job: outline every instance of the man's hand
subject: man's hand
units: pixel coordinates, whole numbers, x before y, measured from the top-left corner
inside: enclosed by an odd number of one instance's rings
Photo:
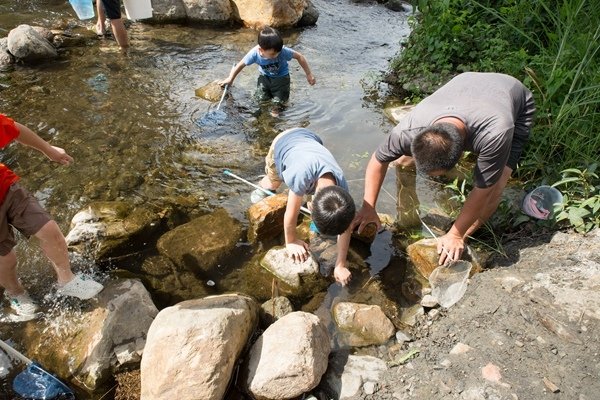
[[[365,227],[370,223],[374,222],[377,226],[377,231],[381,230],[381,222],[375,208],[372,207],[364,203],[362,207],[358,212],[355,217],[351,225],[353,230],[357,225],[359,235]]]
[[[440,255],[439,262],[440,265],[444,265],[452,261],[460,260],[465,246],[464,239],[460,236],[449,232],[438,239],[437,250],[438,254]]]
[[[312,74],[308,74],[306,77],[307,81],[311,86],[316,84],[316,80]]]
[[[351,278],[351,273],[347,267],[343,265],[336,265],[334,269],[334,276],[335,280],[343,286],[345,286],[350,282]]]
[[[55,162],[59,163],[63,165],[68,165],[74,161],[72,157],[68,154],[67,154],[65,150],[59,147],[54,146],[50,146],[50,147],[46,152],[47,157],[51,160]]]
[[[296,240],[293,242],[286,244],[286,249],[288,254],[292,259],[296,263],[303,262],[307,260],[309,256],[308,249],[308,244],[300,240]]]

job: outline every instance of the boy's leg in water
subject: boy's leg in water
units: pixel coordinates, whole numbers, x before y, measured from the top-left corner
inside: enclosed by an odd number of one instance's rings
[[[102,5],[102,0],[96,0],[96,6],[97,14],[98,18],[96,24],[96,34],[99,36],[104,36],[106,33],[105,29],[105,25],[106,17],[103,4]]]
[[[273,116],[277,117],[283,109],[287,102],[289,98],[290,92],[290,76],[288,75],[283,77],[273,78],[272,83],[273,103],[273,107],[271,113]]]
[[[255,96],[260,103],[266,101],[271,100],[273,96],[271,90],[271,79],[263,75],[259,75],[257,82],[257,88]]]
[[[8,254],[4,255],[0,255],[0,284],[5,290],[8,294],[13,295],[17,295],[21,294],[25,292],[24,288],[19,281],[17,276],[16,269],[17,262],[16,255],[13,249]]]

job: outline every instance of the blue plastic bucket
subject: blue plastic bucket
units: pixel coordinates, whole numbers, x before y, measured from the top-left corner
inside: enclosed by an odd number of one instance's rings
[[[94,8],[92,0],[69,0],[70,3],[77,15],[79,19],[83,20],[92,18],[95,16],[94,12]]]

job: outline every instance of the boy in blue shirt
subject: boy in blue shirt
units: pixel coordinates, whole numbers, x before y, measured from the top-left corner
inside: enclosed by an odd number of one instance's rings
[[[278,116],[283,105],[287,102],[290,92],[290,80],[288,62],[292,59],[296,59],[304,71],[309,84],[314,85],[316,81],[304,56],[298,52],[283,45],[283,41],[278,31],[273,28],[267,26],[260,31],[258,37],[258,45],[251,49],[246,55],[232,70],[227,78],[219,82],[222,86],[232,84],[236,77],[244,67],[256,63],[259,68],[259,75],[257,83],[257,95],[260,101],[272,100],[274,106],[271,112],[272,116]]]
[[[334,279],[344,286],[350,282],[351,274],[345,263],[351,237],[351,223],[355,215],[355,205],[348,191],[348,186],[341,169],[332,155],[323,145],[322,141],[316,134],[305,128],[293,128],[280,133],[273,141],[265,160],[265,176],[258,185],[274,193],[284,181],[289,189],[284,219],[284,234],[288,255],[296,262],[303,262],[309,257],[308,244],[297,238],[296,229],[297,221],[304,195],[315,194],[309,206],[312,210],[312,219],[320,233],[326,235],[337,235],[337,256],[334,271]],[[254,203],[267,196],[264,192],[257,189],[252,194],[251,198]]]

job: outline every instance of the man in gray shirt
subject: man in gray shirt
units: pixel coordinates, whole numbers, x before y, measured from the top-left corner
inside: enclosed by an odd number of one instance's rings
[[[418,173],[434,176],[440,175],[453,168],[465,150],[473,152],[477,157],[474,173],[475,186],[469,194],[459,215],[450,230],[438,240],[439,264],[460,258],[467,237],[489,219],[496,209],[501,199],[501,194],[518,162],[523,148],[528,139],[535,111],[535,107],[532,94],[523,84],[513,77],[504,74],[468,72],[458,75],[421,102],[407,115],[403,118],[372,156],[368,164],[365,176],[365,190],[363,204],[352,225],[359,225],[359,232],[371,221],[381,225],[374,207],[390,161],[404,166],[415,165]]]

